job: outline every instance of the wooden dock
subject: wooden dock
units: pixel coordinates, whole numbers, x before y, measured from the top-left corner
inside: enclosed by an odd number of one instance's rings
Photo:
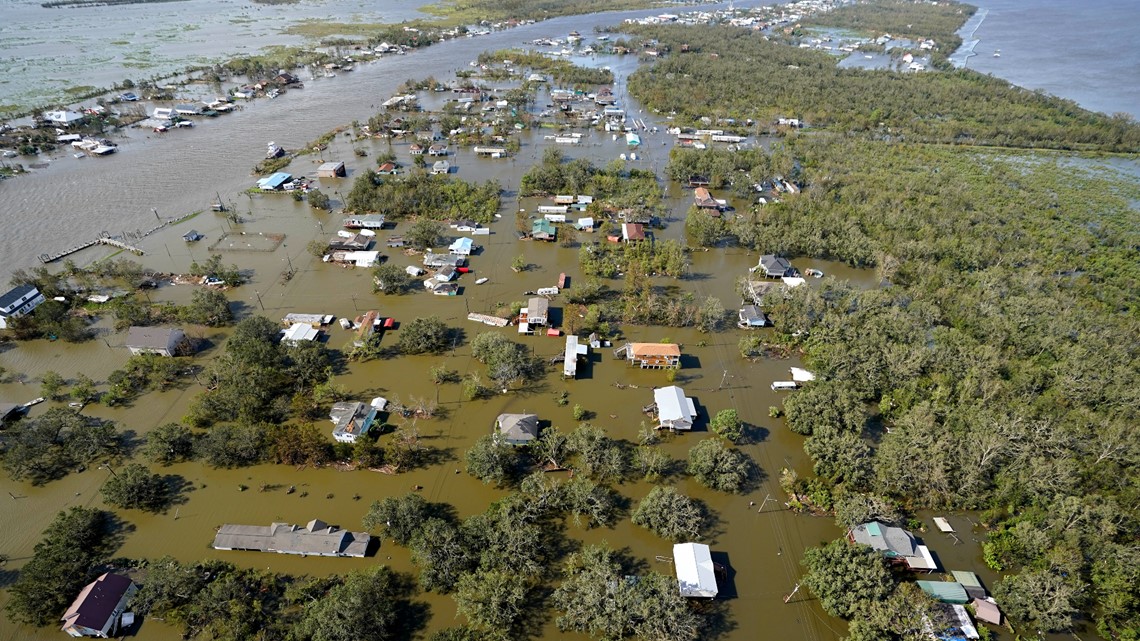
[[[52,254],[40,254],[39,259],[45,264],[57,261],[68,256],[95,245],[106,245],[116,247],[128,251],[137,255],[145,255],[144,250],[107,236],[102,236],[93,240],[73,246],[60,252]]]

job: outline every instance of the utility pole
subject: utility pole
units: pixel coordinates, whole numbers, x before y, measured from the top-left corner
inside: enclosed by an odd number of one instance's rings
[[[784,603],[786,604],[790,602],[790,601],[800,588],[802,582],[797,582],[792,592],[784,597]]]
[[[261,308],[263,312],[265,309],[259,292],[255,290],[255,295],[258,301],[260,308]]]
[[[156,208],[152,208],[152,211],[156,217],[156,219],[161,220]]]
[[[759,509],[758,508],[758,513],[759,513],[763,512],[764,508],[765,507],[767,502],[772,501],[776,501],[769,495],[771,494],[767,494]]]

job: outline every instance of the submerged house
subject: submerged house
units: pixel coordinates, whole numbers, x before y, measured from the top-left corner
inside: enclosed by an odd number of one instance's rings
[[[568,334],[566,338],[565,350],[563,357],[563,376],[572,379],[576,377],[579,357],[588,356],[590,347],[588,344],[580,343],[578,335]]]
[[[867,545],[880,552],[891,562],[905,565],[909,569],[929,572],[939,568],[926,545],[920,545],[912,534],[906,530],[877,521],[873,521],[856,526],[849,531],[848,538],[853,543]]]
[[[624,223],[621,225],[622,235],[622,240],[627,243],[644,241],[646,238],[643,225],[639,223]]]
[[[534,414],[517,414],[505,413],[498,416],[495,423],[496,435],[501,441],[511,445],[525,445],[536,439],[539,432],[538,417]]]
[[[459,256],[468,256],[472,253],[474,246],[473,240],[468,237],[462,237],[455,240],[448,248],[450,253]]]
[[[756,328],[768,326],[770,323],[768,318],[764,312],[755,304],[749,304],[741,307],[738,313],[738,327],[743,328]]]
[[[126,346],[133,355],[148,353],[171,357],[185,353],[189,346],[189,342],[185,335],[184,331],[178,328],[146,327],[131,326],[128,331],[126,342]]]
[[[465,266],[467,262],[466,256],[451,254],[447,254],[425,253],[422,261],[424,266],[433,269],[438,269],[447,266],[455,268]]]
[[[317,170],[317,176],[320,178],[333,178],[344,177],[347,175],[344,163],[339,161],[333,162],[329,161],[320,165]]]
[[[378,412],[377,408],[365,404],[361,402],[339,402],[334,404],[330,412],[330,418],[335,426],[332,433],[335,440],[344,443],[355,443],[359,438],[367,433],[374,423]]]
[[[94,581],[86,585],[67,610],[61,619],[63,623],[62,630],[73,637],[87,637],[110,638],[118,635],[121,616],[125,610],[127,601],[138,591],[138,587],[127,577],[105,572]]]
[[[265,526],[225,524],[220,527],[212,545],[213,549],[272,552],[305,556],[347,557],[365,557],[371,536],[365,532],[350,532],[328,524],[315,518],[303,527],[291,524],[277,523]]]
[[[544,219],[539,219],[532,222],[531,237],[537,240],[542,240],[552,242],[556,240],[557,231],[555,226],[551,221]]]
[[[712,560],[709,545],[696,543],[678,543],[673,546],[673,558],[681,597],[708,598],[715,598],[718,593],[715,566]]]
[[[262,178],[257,181],[257,187],[263,191],[276,191],[282,189],[284,185],[292,180],[292,175],[286,172],[277,172],[266,177]]]
[[[654,402],[657,408],[658,420],[657,429],[683,430],[687,431],[691,430],[697,416],[697,412],[692,398],[685,396],[683,388],[677,386],[669,386],[654,389]]]
[[[333,251],[343,250],[344,251],[366,251],[373,242],[372,237],[361,234],[354,234],[350,236],[334,236],[329,240],[328,245],[329,249]]]
[[[282,336],[281,340],[283,343],[296,344],[303,342],[317,340],[320,334],[320,330],[307,323],[295,323],[288,328],[281,331]]]
[[[794,277],[798,275],[798,271],[793,268],[789,261],[773,254],[761,256],[756,267],[752,268],[751,272],[759,272],[768,278],[773,278]]]

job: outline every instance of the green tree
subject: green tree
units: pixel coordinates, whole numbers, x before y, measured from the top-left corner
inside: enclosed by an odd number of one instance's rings
[[[266,440],[265,430],[261,425],[239,424],[224,424],[215,426],[198,441],[196,455],[205,459],[211,466],[224,468],[250,465],[261,461],[265,458]]]
[[[706,333],[719,331],[725,327],[727,317],[725,308],[719,299],[710,295],[706,297],[697,309],[696,318],[696,324],[699,330]]]
[[[3,465],[14,480],[28,479],[36,485],[62,477],[75,467],[100,461],[117,454],[121,444],[114,424],[83,416],[71,408],[54,407],[37,418],[20,421],[6,431],[6,448],[3,455]]]
[[[632,562],[603,544],[586,546],[566,559],[563,579],[553,596],[554,607],[562,613],[557,619],[559,630],[581,632],[601,641],[617,641],[632,637],[662,641],[694,641],[701,636],[702,622],[678,592],[675,579],[652,572],[639,571],[636,582],[625,579],[635,572]]]
[[[459,580],[455,597],[458,612],[464,614],[471,624],[481,629],[493,632],[511,630],[522,616],[528,593],[527,579],[517,574],[493,571],[481,571],[462,575]]]
[[[485,483],[493,482],[497,485],[501,485],[513,476],[516,462],[516,453],[514,449],[493,435],[489,434],[479,438],[471,448],[467,450],[465,457],[467,472]]]
[[[307,196],[310,207],[326,211],[331,210],[331,201],[329,197],[318,189],[314,189],[309,192]]]
[[[107,558],[109,514],[101,510],[82,507],[73,507],[57,514],[35,546],[32,557],[21,569],[15,582],[10,589],[6,610],[13,621],[36,626],[44,626],[55,623],[90,577],[93,570]]]
[[[171,498],[169,488],[165,480],[159,474],[153,474],[145,466],[138,464],[129,464],[114,473],[102,486],[101,493],[105,502],[118,507],[155,512],[161,511],[168,505]]]
[[[1008,615],[1015,620],[1026,623],[1043,632],[1056,632],[1070,629],[1079,610],[1082,588],[1075,577],[1064,578],[1059,571],[1028,569],[1018,574],[1005,577],[994,587],[994,593]]]
[[[732,442],[736,443],[743,437],[744,431],[744,424],[740,419],[736,410],[731,408],[719,411],[711,421],[709,426],[712,431]]]
[[[419,524],[417,533],[410,543],[412,561],[420,568],[419,584],[426,590],[439,593],[448,593],[454,590],[460,578],[474,569],[478,562],[478,550],[464,529],[447,520],[431,516]]]
[[[151,461],[165,465],[190,459],[194,456],[195,436],[190,429],[178,423],[168,423],[157,427],[147,434],[142,449],[143,455]]]
[[[822,547],[807,549],[801,562],[808,569],[803,582],[818,597],[823,608],[829,615],[847,618],[851,618],[861,613],[863,604],[884,599],[890,594],[894,586],[885,561],[880,553],[867,546],[850,544],[844,539],[837,539]]]
[[[373,269],[374,285],[374,290],[381,293],[400,295],[414,290],[418,284],[414,278],[399,266],[391,263],[384,263]]]
[[[588,476],[602,482],[621,481],[629,471],[629,462],[626,450],[620,443],[610,438],[604,430],[588,423],[584,423],[569,434],[567,444],[576,454],[576,468]]]
[[[73,400],[85,404],[97,399],[98,394],[95,388],[94,382],[87,374],[79,373],[70,391],[70,395]]]
[[[41,393],[47,398],[54,400],[59,399],[61,391],[65,384],[65,381],[61,375],[56,372],[49,370],[43,374],[41,381]]]
[[[290,631],[290,639],[310,641],[357,641],[361,639],[392,639],[403,633],[409,635],[417,628],[414,617],[401,616],[409,607],[410,582],[383,565],[374,568],[349,572],[341,584],[334,587],[322,598],[311,601],[303,607],[299,619]]]
[[[528,380],[542,372],[542,361],[532,355],[526,347],[507,338],[501,334],[494,332],[485,332],[475,337],[471,344],[473,357],[487,366],[489,378],[497,384],[505,386],[518,381]]]
[[[442,225],[435,221],[427,219],[419,219],[414,222],[404,234],[405,241],[409,246],[419,250],[425,250],[441,244],[444,240],[444,229]]]
[[[182,319],[186,322],[214,327],[227,326],[233,319],[233,314],[229,306],[229,302],[224,293],[217,290],[200,288],[193,291],[190,304],[183,310]]]
[[[753,463],[749,457],[741,451],[727,447],[722,440],[711,438],[703,440],[689,450],[687,472],[707,487],[726,492],[741,492],[751,476]]]
[[[639,503],[632,516],[632,522],[648,529],[665,539],[676,541],[697,540],[701,539],[701,532],[707,522],[705,507],[699,502],[681,493],[674,488],[657,486]]]
[[[374,531],[382,525],[384,528],[384,535],[399,544],[406,546],[419,532],[424,522],[433,512],[432,506],[419,494],[411,492],[399,497],[389,497],[373,502],[363,519],[363,525],[366,530]]]
[[[397,342],[397,347],[401,353],[410,355],[427,353],[438,354],[443,352],[452,346],[454,332],[449,328],[436,316],[414,318],[406,323],[401,325]]]

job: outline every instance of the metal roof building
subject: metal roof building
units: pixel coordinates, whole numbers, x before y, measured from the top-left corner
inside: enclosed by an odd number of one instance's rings
[[[364,557],[370,540],[370,535],[365,532],[352,532],[329,525],[317,518],[302,527],[291,524],[279,523],[263,526],[224,524],[219,529],[212,547],[221,550],[242,550],[271,552],[309,556]]]
[[[654,389],[654,400],[657,408],[658,418],[658,429],[685,430],[691,430],[697,414],[692,398],[685,396],[683,389],[678,386],[670,386]]]
[[[680,593],[683,597],[716,598],[718,591],[714,565],[711,558],[710,549],[708,545],[696,543],[680,543],[673,546],[673,557]]]
[[[526,444],[537,438],[539,430],[537,414],[515,414],[505,413],[499,415],[496,420],[496,427],[500,438],[505,442],[512,445]]]

